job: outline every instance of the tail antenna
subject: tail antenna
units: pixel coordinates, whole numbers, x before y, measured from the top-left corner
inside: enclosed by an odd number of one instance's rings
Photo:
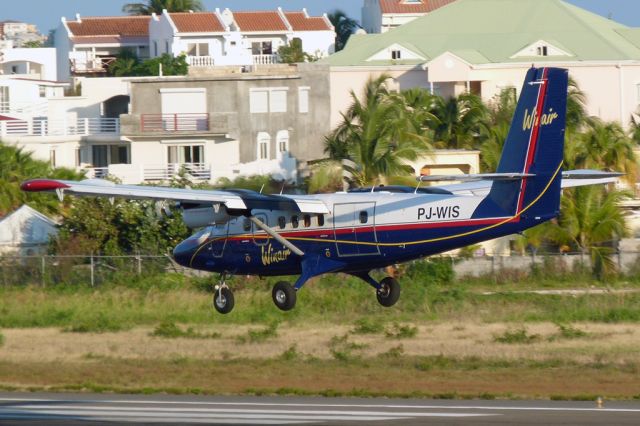
[[[281,188],[280,195],[282,195],[284,191],[286,185],[286,181],[287,180],[283,181]]]

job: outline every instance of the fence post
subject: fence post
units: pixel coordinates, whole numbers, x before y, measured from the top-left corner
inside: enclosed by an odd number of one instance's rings
[[[41,283],[43,288],[47,287],[46,286],[45,278],[46,268],[46,260],[45,256],[42,256],[41,259]]]
[[[91,269],[90,271],[91,287],[94,287],[95,282],[94,281],[94,257],[95,256],[91,255],[90,260],[90,265]]]
[[[138,275],[141,275],[142,273],[142,258],[139,254],[137,257],[137,271]]]

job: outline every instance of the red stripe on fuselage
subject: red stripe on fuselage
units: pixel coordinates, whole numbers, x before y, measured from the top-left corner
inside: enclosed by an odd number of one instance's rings
[[[523,173],[528,174],[534,159],[535,153],[537,147],[542,115],[546,98],[548,84],[547,79],[548,68],[544,68],[542,77],[543,83],[540,88],[538,98],[536,112],[536,118],[532,132]],[[519,218],[519,213],[521,212],[524,201],[527,184],[527,178],[522,180],[516,216]]]
[[[300,238],[316,238],[322,240],[328,237],[320,238],[322,234],[332,238],[334,235],[357,234],[372,232],[402,231],[418,230],[423,229],[432,229],[452,227],[458,228],[463,227],[490,225],[504,222],[507,218],[490,218],[488,219],[471,219],[462,221],[446,222],[416,223],[400,224],[374,226],[352,227],[336,229],[331,228],[325,229],[295,232],[279,233],[282,237],[291,239]],[[244,234],[240,236],[229,236],[228,240],[233,241],[255,238],[251,235]],[[254,237],[261,239],[266,238],[266,234],[261,233]],[[505,223],[515,222],[515,218]]]

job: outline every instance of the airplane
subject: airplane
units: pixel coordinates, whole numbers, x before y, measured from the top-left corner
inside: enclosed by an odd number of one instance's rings
[[[268,195],[246,190],[198,190],[116,184],[106,180],[88,179],[80,182],[48,179],[36,179],[23,182],[22,190],[56,192],[61,200],[65,194],[92,196],[176,201],[182,210],[185,224],[200,230],[174,248],[173,257],[178,264],[194,269],[220,273],[220,279],[213,296],[213,306],[221,314],[231,313],[235,303],[233,292],[226,283],[226,276],[233,275],[281,276],[300,275],[293,285],[286,281],[278,281],[272,289],[273,303],[284,312],[296,306],[296,294],[309,279],[323,274],[340,272],[360,278],[374,288],[378,302],[386,308],[395,305],[400,296],[400,284],[393,276],[377,281],[371,275],[371,271],[524,231],[559,216],[561,188],[614,182],[621,174],[586,170],[563,172],[563,160],[568,82],[568,70],[547,67],[528,70],[496,173],[455,176],[421,176],[420,182],[456,182],[438,186],[417,187],[391,186],[359,189],[331,194],[307,195]]]

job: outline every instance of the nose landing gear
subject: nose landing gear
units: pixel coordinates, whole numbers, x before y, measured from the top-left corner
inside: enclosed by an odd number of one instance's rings
[[[213,306],[218,313],[222,314],[228,314],[233,310],[235,302],[233,293],[227,285],[225,281],[225,274],[221,275],[220,284],[216,285],[215,290],[213,297]]]

